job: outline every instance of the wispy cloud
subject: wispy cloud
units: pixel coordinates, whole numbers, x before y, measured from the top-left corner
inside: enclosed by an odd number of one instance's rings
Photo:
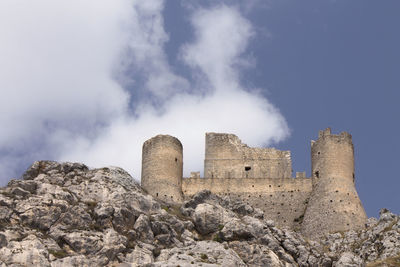
[[[185,172],[202,169],[204,153],[204,133],[210,131],[235,133],[251,145],[264,145],[284,139],[289,134],[286,122],[277,109],[255,89],[242,87],[241,71],[252,64],[246,56],[247,45],[255,33],[252,25],[241,13],[241,8],[221,4],[191,9],[190,19],[196,38],[189,43],[182,44],[179,56],[182,64],[189,69],[193,79],[174,72],[168,62],[164,47],[169,37],[165,32],[162,13],[165,2],[158,0],[136,1],[121,0],[115,1],[80,1],[74,0],[53,2],[42,0],[32,4],[28,1],[4,1],[0,3],[0,56],[3,60],[0,64],[0,86],[3,96],[0,100],[0,122],[4,127],[0,133],[0,177],[4,177],[3,182],[30,161],[45,158],[84,162],[92,166],[117,165],[129,170],[136,178],[140,178],[141,148],[143,141],[159,133],[176,135],[184,145]]]

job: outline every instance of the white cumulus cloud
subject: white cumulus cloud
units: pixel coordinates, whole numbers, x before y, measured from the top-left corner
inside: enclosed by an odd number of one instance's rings
[[[0,86],[2,96],[0,100],[0,178],[4,182],[19,172],[21,167],[34,160],[45,159],[80,161],[92,166],[117,165],[127,169],[136,178],[140,179],[141,147],[145,140],[159,133],[175,135],[184,145],[184,166],[186,175],[191,171],[202,170],[204,155],[204,134],[209,131],[234,133],[251,145],[267,145],[284,139],[289,133],[285,120],[276,108],[257,90],[242,87],[240,71],[252,65],[246,56],[247,45],[255,34],[252,24],[243,16],[238,8],[222,5],[214,5],[192,9],[189,16],[194,33],[194,39],[182,45],[178,56],[192,77],[185,77],[170,66],[164,49],[169,37],[164,28],[163,15],[164,2],[160,0],[135,1],[131,0],[99,1],[87,1],[73,0],[63,1],[39,0],[34,2],[26,0],[5,0],[0,3]]]

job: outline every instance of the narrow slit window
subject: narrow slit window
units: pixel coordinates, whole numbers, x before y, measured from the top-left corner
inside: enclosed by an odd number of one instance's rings
[[[251,167],[249,166],[245,166],[245,171],[250,171],[251,169]]]

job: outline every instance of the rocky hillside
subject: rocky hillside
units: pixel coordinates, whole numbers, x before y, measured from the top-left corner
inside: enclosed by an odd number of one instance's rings
[[[181,206],[171,206],[156,200],[144,192],[128,173],[121,169],[113,167],[89,170],[86,166],[78,163],[62,163],[42,161],[33,164],[20,180],[11,180],[6,188],[0,188],[0,266],[202,266],[206,267],[221,266],[400,266],[400,226],[399,217],[383,209],[379,220],[373,218],[369,220],[367,229],[359,232],[336,233],[316,241],[307,240],[297,233],[275,227],[273,221],[263,220],[263,212],[237,200],[217,197],[203,190]]]

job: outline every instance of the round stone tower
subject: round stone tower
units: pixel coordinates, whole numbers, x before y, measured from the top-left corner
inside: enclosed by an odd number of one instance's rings
[[[320,131],[318,141],[311,141],[312,172],[313,188],[304,216],[302,226],[302,230],[305,235],[309,237],[316,237],[326,233],[359,229],[365,227],[367,217],[355,188],[354,161],[354,153],[351,134],[343,132],[338,135],[331,134],[330,128],[323,131]]]
[[[142,150],[142,164],[141,185],[151,195],[167,202],[182,202],[182,191],[183,159],[182,144],[178,139],[169,135],[158,135],[144,142]]]

